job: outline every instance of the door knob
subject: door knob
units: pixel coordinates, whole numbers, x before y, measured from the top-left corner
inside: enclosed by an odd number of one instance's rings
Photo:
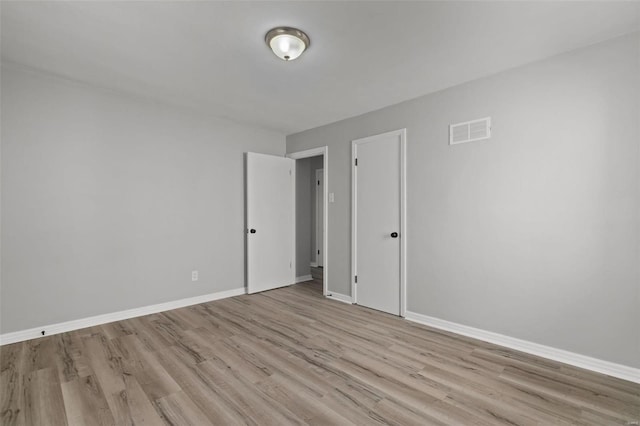
[[[256,232],[256,230],[254,229],[250,229],[250,231],[248,231],[252,234],[255,234]]]
[[[397,238],[398,237],[398,233],[397,232],[393,232],[389,235],[393,238]]]

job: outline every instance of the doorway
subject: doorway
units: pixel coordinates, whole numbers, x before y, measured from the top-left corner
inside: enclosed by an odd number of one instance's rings
[[[352,141],[352,293],[353,303],[403,317],[406,309],[406,266],[405,259],[406,245],[405,190],[406,184],[405,171],[406,129],[394,131]]]
[[[322,272],[322,254],[319,248],[322,244],[317,240],[322,238],[323,226],[318,220],[318,198],[323,199],[316,194],[322,183],[317,177],[321,172],[323,165],[323,156],[315,156],[295,160],[295,260],[295,269],[296,283],[305,283],[304,287],[318,294],[322,293],[323,270]]]
[[[285,157],[247,152],[245,156],[245,218],[246,226],[245,249],[245,266],[247,293],[256,293],[294,284],[304,281],[312,281],[311,270],[312,254],[316,267],[321,269],[321,273],[317,280],[318,288],[324,296],[328,296],[328,206],[328,146],[289,154]],[[317,198],[321,200],[319,223],[310,217],[312,212],[317,212],[317,207],[310,208],[307,216],[309,241],[306,245],[305,271],[302,276],[297,270],[297,251],[298,239],[296,233],[297,194],[296,181],[296,161],[306,159],[311,157],[318,157],[313,170],[305,184],[309,200],[317,204]],[[320,190],[315,189],[317,172],[321,170]]]
[[[309,282],[309,286],[317,286],[324,296],[328,296],[328,254],[326,249],[328,245],[328,210],[327,206],[328,196],[328,147],[322,147],[288,154],[288,158],[295,160],[296,210],[295,218],[296,240],[296,282]]]

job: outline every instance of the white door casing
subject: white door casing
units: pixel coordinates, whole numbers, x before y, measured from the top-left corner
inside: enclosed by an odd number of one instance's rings
[[[404,129],[352,141],[352,174],[353,178],[352,199],[352,295],[354,303],[393,314],[403,316],[406,308],[405,297],[405,258],[406,236],[405,203],[405,151],[406,131]]]
[[[288,158],[255,153],[246,153],[246,200],[247,276],[247,293],[254,293],[293,284],[295,280],[294,264],[295,248],[295,229],[294,178],[293,174],[294,160]]]
[[[316,235],[315,242],[316,242],[315,253],[316,264],[321,267],[323,266],[324,249],[323,246],[323,228],[324,220],[323,216],[324,210],[324,169],[317,169],[315,172],[316,183],[315,187],[316,189],[315,193],[316,207],[315,219],[316,217],[315,230]]]

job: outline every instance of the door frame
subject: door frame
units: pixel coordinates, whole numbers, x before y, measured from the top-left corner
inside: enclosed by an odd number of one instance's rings
[[[315,241],[316,245],[315,250],[315,262],[316,266],[320,266],[318,263],[318,258],[317,254],[320,248],[319,244],[321,240],[324,245],[324,238],[319,238],[319,234],[322,233],[324,236],[324,224],[320,228],[318,220],[320,210],[319,205],[319,199],[324,200],[323,194],[319,194],[318,187],[317,185],[314,185],[315,189],[315,195],[314,193],[315,201]],[[319,172],[322,172],[323,190],[324,193],[324,169],[315,169],[315,179],[319,181]],[[324,202],[322,202],[323,224],[324,222]],[[324,246],[322,252],[324,258],[324,256]],[[322,263],[324,264],[324,259],[323,259]]]
[[[406,310],[406,248],[407,234],[406,230],[407,226],[406,213],[406,127],[398,130],[378,134],[363,138],[352,140],[352,153],[351,158],[352,180],[351,203],[351,284],[352,303],[357,304],[357,286],[355,280],[357,273],[357,248],[356,244],[357,230],[357,169],[356,162],[358,145],[369,142],[374,139],[383,136],[400,136],[400,142],[400,250],[400,316],[405,318]]]
[[[320,147],[286,154],[287,157],[295,160],[323,155],[323,168],[324,172],[323,183],[323,225],[324,229],[323,242],[324,249],[323,254],[323,295],[327,297],[328,293],[329,276],[328,245],[328,231],[329,227],[328,222],[328,180],[329,176],[328,169],[328,146]],[[295,178],[294,180],[294,201],[295,199]],[[294,225],[294,237],[295,235],[295,223]]]

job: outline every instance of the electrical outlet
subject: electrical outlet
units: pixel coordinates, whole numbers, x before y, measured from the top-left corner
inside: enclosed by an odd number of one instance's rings
[[[191,280],[194,281],[198,281],[199,275],[198,271],[197,270],[193,270],[191,273]]]

